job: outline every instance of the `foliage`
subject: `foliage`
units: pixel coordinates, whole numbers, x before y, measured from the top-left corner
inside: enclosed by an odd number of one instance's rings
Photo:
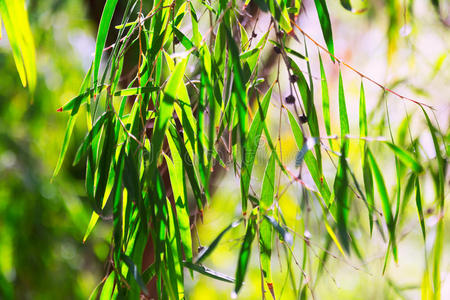
[[[391,256],[397,264],[401,255],[401,230],[410,196],[414,193],[418,224],[424,241],[434,244],[431,250],[423,246],[427,263],[421,287],[424,299],[439,299],[441,291],[441,264],[444,239],[445,183],[447,171],[447,151],[444,134],[430,118],[434,113],[431,105],[399,93],[357,70],[336,55],[329,10],[325,0],[314,1],[326,48],[301,29],[302,8],[301,1],[208,2],[167,1],[153,2],[127,1],[120,24],[111,24],[118,0],[107,0],[100,20],[94,58],[77,95],[57,111],[71,112],[53,179],[59,173],[67,153],[78,115],[85,110],[87,132],[75,155],[74,164],[85,163],[85,187],[92,213],[84,238],[88,241],[100,217],[112,215],[112,235],[107,274],[92,293],[93,298],[138,298],[142,295],[164,299],[180,299],[188,296],[185,282],[196,273],[233,284],[232,296],[238,296],[246,280],[252,254],[260,257],[261,291],[263,297],[274,297],[284,290],[284,285],[273,280],[274,253],[283,251],[286,262],[285,274],[296,297],[303,299],[313,296],[332,248],[337,248],[343,261],[353,255],[364,262],[363,248],[356,237],[362,232],[368,236],[379,235],[385,242],[383,273],[388,269]],[[226,169],[239,179],[240,211],[206,248],[198,242],[199,250],[195,250],[193,239],[198,221],[204,218],[215,204],[214,195],[228,191],[215,183]],[[240,229],[242,234],[233,278],[207,267],[208,260],[228,232]],[[410,103],[421,115],[422,130],[431,136],[435,157],[426,156],[408,113],[394,138],[388,94],[396,101]],[[358,121],[359,136],[351,135],[354,116],[350,110],[342,74],[342,69],[349,69],[361,78]],[[286,159],[281,134],[282,122],[290,125],[289,131],[298,148],[294,161]],[[323,63],[335,63],[338,69],[338,102],[336,106],[329,99],[330,81]],[[369,83],[381,88],[383,93],[376,110],[368,114],[365,87]],[[283,195],[293,190],[297,194],[299,219],[286,218],[292,213],[282,208]],[[435,209],[436,224],[432,240],[424,221],[424,206]],[[137,65],[132,74],[124,73],[124,65],[134,58],[129,52],[132,47],[139,48]],[[315,51],[319,52],[321,84],[314,83],[312,65]],[[380,162],[386,154],[391,158],[393,180],[387,177],[385,161]],[[389,31],[388,60],[395,49],[396,34]],[[321,237],[318,255],[311,245],[311,232]],[[267,20],[265,33],[254,31],[260,17]],[[274,127],[272,108],[279,108],[279,123]],[[262,184],[253,178],[263,163]],[[110,47],[107,40],[111,28],[115,29],[114,42]],[[345,10],[355,11],[349,1],[340,1]],[[316,90],[320,88],[322,106],[315,102]],[[271,68],[271,59],[277,61],[277,71]],[[313,255],[321,258],[316,265],[312,265]],[[361,216],[362,207],[367,208],[367,218]],[[423,182],[434,182],[434,190]],[[338,122],[332,119],[332,113],[337,112]],[[261,149],[268,157],[257,156]],[[390,21],[399,23],[391,13]],[[431,200],[425,203],[424,194]],[[289,165],[295,161],[295,170]]]

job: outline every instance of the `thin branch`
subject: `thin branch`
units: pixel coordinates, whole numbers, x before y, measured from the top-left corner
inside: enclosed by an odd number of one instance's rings
[[[345,66],[363,78],[371,82],[383,90],[392,94],[403,100],[407,100],[414,103],[418,105],[422,105],[434,110],[434,108],[430,105],[408,97],[402,95],[392,90],[381,84],[357,70],[342,60],[331,53],[324,47],[317,42],[302,29],[293,21],[291,21],[296,28],[306,37],[322,50],[331,56],[339,63]]]

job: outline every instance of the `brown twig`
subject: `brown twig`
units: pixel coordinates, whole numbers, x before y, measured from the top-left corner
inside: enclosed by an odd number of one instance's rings
[[[345,66],[357,74],[361,77],[371,82],[380,88],[394,95],[403,100],[407,100],[421,106],[425,106],[433,110],[435,109],[430,105],[408,97],[402,95],[388,88],[362,73],[331,53],[323,46],[318,43],[293,21],[291,21],[294,26],[306,37],[315,44],[315,45],[335,59],[338,63],[343,65]]]

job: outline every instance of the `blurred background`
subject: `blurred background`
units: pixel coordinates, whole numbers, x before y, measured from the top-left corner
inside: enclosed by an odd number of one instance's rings
[[[0,299],[86,299],[105,274],[104,265],[108,257],[112,225],[110,220],[100,221],[86,243],[82,241],[92,210],[85,198],[84,165],[72,166],[71,161],[86,131],[83,121],[77,123],[62,171],[54,181],[50,181],[61,147],[68,115],[55,112],[59,107],[77,94],[82,80],[93,58],[97,28],[104,1],[86,0],[29,0],[27,4],[31,26],[36,44],[38,79],[34,96],[21,86],[4,28],[0,42]],[[295,299],[296,292],[290,282],[304,276],[315,283],[314,292],[317,299],[420,299],[420,288],[426,265],[424,251],[431,252],[437,212],[427,209],[434,207],[434,192],[432,180],[428,177],[423,183],[428,239],[424,246],[413,200],[405,209],[405,221],[399,229],[399,265],[390,262],[386,274],[382,275],[384,256],[387,246],[376,231],[371,239],[368,233],[367,214],[362,203],[356,203],[352,215],[361,212],[361,221],[355,220],[362,260],[356,255],[344,258],[334,246],[330,247],[326,266],[319,280],[315,281],[324,246],[324,230],[315,212],[321,209],[305,202],[301,188],[295,183],[277,200],[288,224],[302,236],[307,233],[311,243],[307,246],[308,266],[303,276],[296,264],[302,260],[304,243],[296,235],[294,252],[285,254],[281,247],[272,253],[275,294],[281,299]],[[383,1],[373,1],[362,13],[352,13],[342,8],[337,1],[327,1],[332,21],[336,55],[366,75],[404,95],[419,99],[433,106],[442,131],[449,139],[450,99],[450,30],[447,24],[450,4],[441,0],[441,21],[428,0],[393,0],[397,14]],[[407,115],[410,120],[412,135],[421,142],[424,157],[435,157],[430,135],[425,133],[426,125],[418,107],[387,94],[372,84],[365,82],[367,108],[373,113],[369,127],[370,135],[387,137],[385,100],[388,104],[390,120],[395,134]],[[228,225],[240,215],[239,181],[230,169],[218,182],[218,192],[214,194],[203,221],[196,225],[196,246],[207,245]],[[277,136],[280,125],[283,159],[290,169],[295,170],[295,156],[298,151],[285,114],[279,124],[280,102],[287,94],[287,79],[281,69],[281,92],[274,93],[270,109],[272,134]],[[244,229],[240,226],[232,230],[205,263],[210,268],[233,276]],[[234,286],[195,274],[194,278],[186,276],[186,294],[189,299],[228,299]],[[360,77],[343,67],[343,77],[352,134],[358,135],[358,109]],[[337,108],[338,66],[331,63],[326,54],[322,53],[330,91],[332,131],[339,132]],[[251,265],[240,299],[261,299],[261,276],[255,246]],[[306,0],[298,24],[324,46],[313,2]],[[441,266],[442,296],[450,297],[450,270],[449,243],[448,238],[445,242]],[[386,156],[378,156],[390,193],[395,185],[395,169],[393,155],[386,150]],[[316,104],[320,107],[320,73],[316,46],[307,41],[316,92]],[[256,177],[252,179],[252,187],[259,192],[268,152],[263,144],[255,166]],[[267,30],[269,19],[262,16],[256,26],[258,37]],[[271,47],[267,47],[263,60],[277,59]],[[324,165],[325,174],[333,178],[333,165],[329,162]],[[303,54],[303,46],[293,42],[289,45]],[[283,190],[289,183],[282,178],[279,189]],[[274,71],[268,76],[270,84],[277,77]],[[364,8],[367,2],[354,3],[356,8]],[[307,70],[304,62],[298,61],[302,70]],[[450,225],[445,221],[445,232],[450,232]],[[350,157],[357,165],[360,157]]]

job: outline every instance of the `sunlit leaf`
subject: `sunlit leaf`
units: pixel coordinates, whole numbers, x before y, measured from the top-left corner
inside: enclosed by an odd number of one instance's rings
[[[320,23],[322,30],[323,36],[327,46],[329,52],[333,55],[334,55],[334,48],[331,23],[327,7],[326,2],[325,0],[314,0]],[[330,57],[333,62],[335,61],[332,55]]]
[[[105,4],[99,26],[97,35],[97,39],[95,51],[95,55],[93,65],[93,79],[94,85],[97,85],[99,69],[102,56],[103,50],[105,46],[107,36],[112,18],[118,0],[107,0]]]
[[[373,155],[369,149],[367,149],[368,156],[368,160],[371,166],[373,172],[381,200],[382,204],[382,208],[388,229],[390,238],[390,242],[392,249],[395,261],[398,261],[397,250],[395,232],[395,225],[393,217],[390,203],[383,176],[377,164]]]
[[[231,229],[234,228],[239,225],[242,220],[243,219],[239,219],[228,226],[220,233],[208,247],[204,247],[202,251],[198,254],[196,261],[197,264],[201,263],[206,257],[208,257],[217,246],[222,238],[225,234],[227,232]]]
[[[31,92],[34,92],[36,84],[36,58],[34,42],[28,19],[28,14],[26,9],[24,0],[0,0],[0,16],[2,17],[5,28],[12,51],[14,60],[23,86],[28,86]]]

